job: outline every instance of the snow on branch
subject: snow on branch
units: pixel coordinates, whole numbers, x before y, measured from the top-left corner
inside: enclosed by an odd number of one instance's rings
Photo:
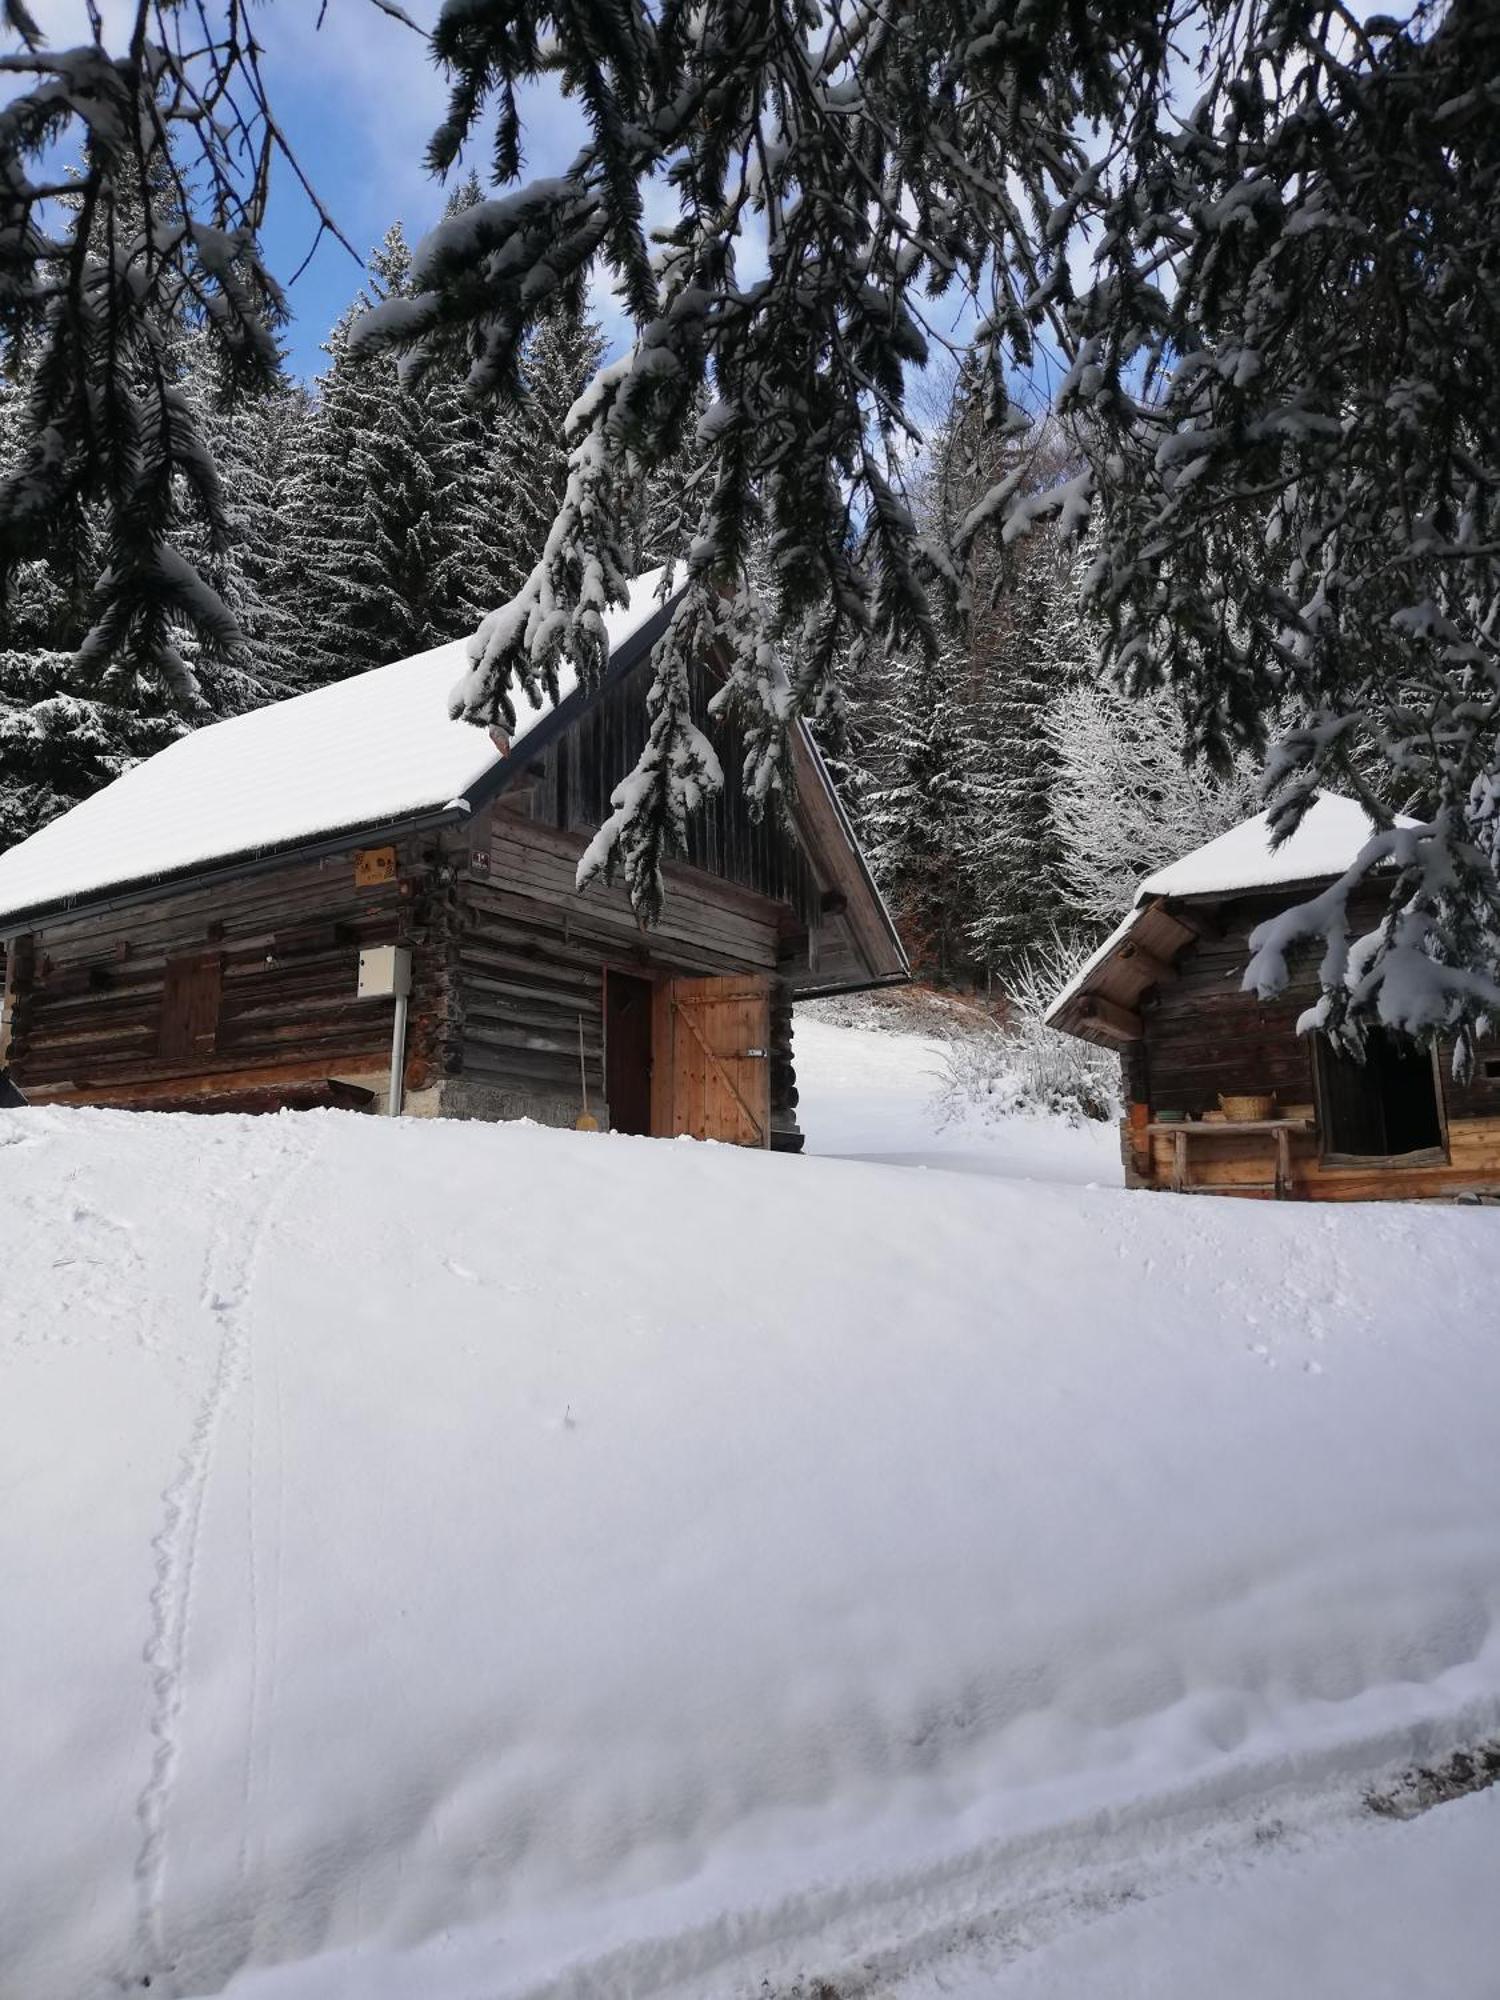
[[[691,669],[709,654],[724,627],[723,608],[712,584],[691,583],[676,604],[666,631],[653,650],[654,675],[647,698],[648,738],[638,763],[611,795],[612,810],[579,861],[576,880],[580,891],[601,874],[608,880],[619,870],[642,922],[653,923],[660,917],[664,896],[663,863],[670,855],[685,852],[688,818],[708,795],[721,791],[724,776],[718,757],[691,714]]]

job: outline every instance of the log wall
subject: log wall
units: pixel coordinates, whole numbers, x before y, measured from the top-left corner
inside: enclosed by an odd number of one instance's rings
[[[254,1104],[329,1100],[329,1081],[385,1092],[393,1005],[356,998],[357,953],[370,944],[405,943],[413,952],[413,979],[405,1078],[410,1110],[486,1117],[528,1115],[570,1123],[580,1105],[580,1037],[593,1108],[604,1106],[603,994],[610,967],[654,977],[805,970],[831,918],[812,867],[797,842],[771,822],[751,819],[736,758],[726,755],[724,792],[691,821],[687,859],[668,868],[669,897],[660,927],[644,934],[621,886],[573,887],[580,854],[644,744],[644,710],[633,684],[610,691],[531,766],[520,783],[462,830],[399,845],[395,879],[361,886],[352,854],[282,866],[210,887],[165,889],[157,896],[48,923],[9,951],[17,997],[8,1033],[15,1079],[33,1101],[176,1105],[195,1099]],[[789,1036],[776,1064],[783,1123],[795,1129]],[[703,712],[714,684],[699,670],[693,696]]]
[[[770,815],[752,819],[742,777],[742,759],[732,734],[714,725],[707,708],[718,684],[701,664],[690,671],[692,710],[721,753],[724,781],[723,788],[688,819],[685,865],[773,901],[787,903],[810,921],[817,911],[817,890],[804,855]],[[651,670],[644,666],[606,691],[595,705],[542,754],[530,771],[527,808],[533,820],[553,830],[590,837],[611,811],[610,794],[636,763],[645,746],[647,725],[642,680]]]
[[[596,882],[580,895],[573,883],[586,838],[520,815],[500,803],[474,828],[451,895],[449,1037],[457,1058],[448,1072],[463,1082],[445,1093],[445,1107],[478,1115],[532,1115],[550,1122],[570,1122],[580,1107],[580,1024],[591,1106],[604,1116],[603,993],[610,966],[645,977],[774,970],[784,930],[797,919],[792,907],[705,876],[691,867],[669,867],[669,896],[661,924],[649,933],[640,928],[623,887]]]
[[[383,1082],[391,1033],[392,1003],[356,998],[357,954],[366,945],[400,942],[425,945],[431,922],[432,857],[406,850],[399,879],[362,890],[355,885],[353,855],[307,863],[45,925],[20,944],[31,960],[30,974],[19,987],[9,1051],[17,1081],[33,1101],[146,1102],[199,1090],[223,1092],[332,1077]],[[408,1076],[420,1086],[441,1040],[444,994],[441,960],[417,949]],[[185,966],[200,969],[217,989],[207,1026],[183,986]]]
[[[1138,1108],[1133,1132],[1128,1120],[1123,1137],[1128,1179],[1138,1185],[1171,1186],[1174,1140],[1167,1133],[1144,1139],[1140,1106],[1153,1117],[1168,1109],[1196,1119],[1217,1107],[1220,1094],[1274,1092],[1279,1111],[1301,1110],[1316,1115],[1315,1052],[1312,1038],[1296,1033],[1296,1020],[1318,998],[1320,945],[1306,945],[1289,960],[1292,978],[1286,991],[1267,1005],[1240,990],[1252,929],[1284,904],[1258,897],[1212,911],[1219,932],[1190,946],[1177,960],[1175,977],[1162,982],[1140,1008],[1145,1037],[1126,1051],[1126,1095]],[[1318,1132],[1291,1135],[1292,1194],[1313,1199],[1380,1199],[1500,1191],[1500,1055],[1481,1055],[1468,1079],[1455,1078],[1452,1046],[1439,1050],[1440,1101],[1447,1135],[1446,1159],[1423,1162],[1327,1164]],[[1189,1141],[1192,1182],[1230,1191],[1274,1179],[1274,1138],[1236,1134],[1221,1128]],[[1383,904],[1377,900],[1353,917],[1375,920]]]

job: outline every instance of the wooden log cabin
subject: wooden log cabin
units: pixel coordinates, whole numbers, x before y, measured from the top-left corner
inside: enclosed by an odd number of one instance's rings
[[[1500,1196],[1500,1055],[1481,1055],[1469,1075],[1456,1075],[1451,1044],[1428,1051],[1375,1031],[1360,1062],[1315,1034],[1298,1034],[1297,1019],[1318,999],[1321,942],[1309,942],[1289,959],[1288,989],[1267,1004],[1241,989],[1256,925],[1324,887],[1351,865],[1372,831],[1364,811],[1348,799],[1324,795],[1295,834],[1273,853],[1263,814],[1144,880],[1130,914],[1051,1006],[1050,1025],[1120,1053],[1126,1106],[1121,1146],[1127,1186],[1196,1193],[1329,1201]],[[1376,922],[1385,901],[1378,888],[1351,902],[1351,922]]]
[[[557,706],[522,715],[512,742],[447,719],[447,696],[466,665],[462,642],[188,735],[0,857],[0,925],[5,977],[0,1059],[30,1102],[205,1111],[331,1106],[572,1126],[585,1110],[619,1132],[711,1138],[790,1151],[801,1147],[791,1032],[794,999],[905,980],[905,955],[811,739],[801,731],[792,745],[798,793],[789,830],[752,820],[730,756],[724,792],[693,821],[687,855],[667,868],[669,900],[660,926],[643,931],[620,887],[575,888],[577,860],[645,741],[641,677],[667,617],[656,575],[638,580],[628,608],[612,615],[610,669],[594,695],[564,686]],[[697,669],[695,699],[706,704],[715,676],[709,661]]]

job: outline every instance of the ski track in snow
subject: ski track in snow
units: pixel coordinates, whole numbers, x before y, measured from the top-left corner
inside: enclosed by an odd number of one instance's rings
[[[258,1168],[219,1192],[218,1212],[204,1256],[199,1303],[217,1337],[211,1372],[176,1473],[162,1495],[164,1515],[152,1545],[156,1581],[150,1596],[151,1630],[142,1658],[151,1670],[152,1699],[149,1730],[154,1745],[149,1773],[136,1806],[141,1841],[135,1868],[137,1896],[137,1980],[162,1992],[167,1952],[163,1918],[170,1805],[180,1750],[178,1729],[186,1673],[198,1542],[219,1437],[227,1412],[251,1372],[251,1306],[255,1269],[269,1228],[316,1153],[323,1127],[288,1122],[286,1140],[273,1166]],[[248,1802],[258,1715],[253,1678],[242,1805]],[[258,1596],[253,1555],[249,1587],[253,1663],[260,1654]],[[253,1221],[246,1228],[240,1201],[261,1182],[269,1182]],[[248,1506],[253,1522],[255,1454],[252,1428]]]

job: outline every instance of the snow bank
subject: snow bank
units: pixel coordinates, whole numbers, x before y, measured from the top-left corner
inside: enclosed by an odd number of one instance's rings
[[[1275,1820],[1264,1823],[1259,1850],[1231,1881],[1211,1866],[1200,1880],[1147,1899],[1120,1898],[1089,1924],[1035,1942],[1024,1957],[1000,1947],[976,1949],[957,1976],[918,1980],[904,1988],[908,2000],[1107,2000],[1272,2000],[1277,1995],[1319,2000],[1416,2000],[1422,1995],[1490,1997],[1500,1962],[1500,1899],[1495,1892],[1500,1840],[1500,1792],[1466,1799],[1409,1827],[1369,1821],[1328,1844],[1289,1839]]]
[[[0,1450],[6,1643],[0,1650],[1,1988],[33,2000],[233,1993],[257,2000],[519,2000],[519,1995],[730,1994],[844,1965],[883,1936],[918,1980],[921,1938],[975,1937],[999,1897],[1068,1900],[1093,1868],[1107,1900],[1155,1891],[1165,1848],[1213,1836],[1238,1853],[1269,1810],[1290,1827],[1336,1792],[1353,1815],[1364,1774],[1494,1730],[1500,1718],[1500,1469],[1494,1293],[1500,1218],[1489,1212],[1252,1207],[618,1138],[315,1114],[254,1121],[50,1110],[0,1113]]]
[[[311,693],[191,732],[0,856],[0,914],[15,912],[303,840],[440,809],[462,796],[502,759],[487,733],[448,716],[451,685],[468,669],[467,640],[462,639]],[[634,581],[629,606],[609,613],[605,620],[611,649],[618,649],[661,608],[655,593],[663,573],[657,568]],[[515,741],[525,735],[543,713],[519,704]],[[577,684],[567,670],[559,678],[563,699]]]

